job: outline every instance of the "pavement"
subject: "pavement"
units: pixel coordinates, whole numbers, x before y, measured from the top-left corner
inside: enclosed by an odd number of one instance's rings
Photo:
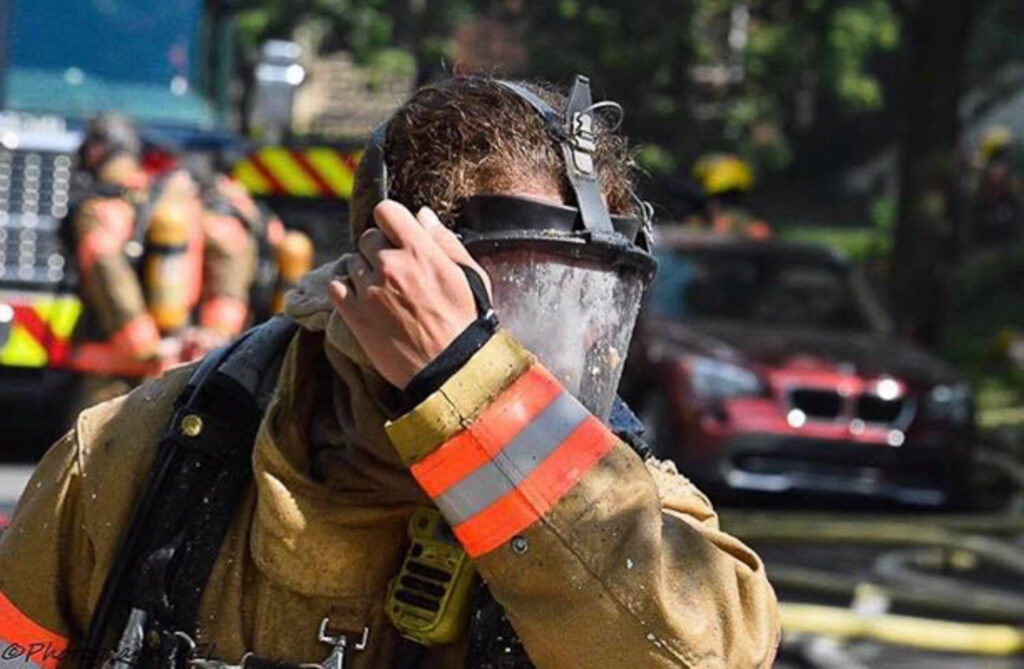
[[[0,527],[7,522],[13,511],[22,492],[26,486],[34,468],[31,464],[5,464],[0,466]]]

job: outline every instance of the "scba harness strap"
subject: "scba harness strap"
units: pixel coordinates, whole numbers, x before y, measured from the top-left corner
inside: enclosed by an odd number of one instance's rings
[[[298,326],[283,318],[276,318],[247,332],[232,345],[205,358],[190,378],[176,402],[172,420],[163,437],[145,489],[95,611],[79,666],[91,667],[97,659],[111,666],[184,666],[180,659],[195,631],[199,599],[239,501],[251,478],[251,455],[257,429],[276,380],[282,353]],[[123,630],[111,657],[96,657],[110,630]]]

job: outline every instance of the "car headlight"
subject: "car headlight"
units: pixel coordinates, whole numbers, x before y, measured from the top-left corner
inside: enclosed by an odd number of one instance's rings
[[[687,365],[691,387],[696,396],[706,399],[725,399],[740,396],[751,396],[762,395],[765,391],[765,385],[754,372],[744,367],[724,361],[701,357],[692,356],[687,359]]]
[[[942,384],[932,388],[923,399],[922,412],[929,419],[963,424],[970,420],[972,412],[972,402],[970,390],[966,384]]]

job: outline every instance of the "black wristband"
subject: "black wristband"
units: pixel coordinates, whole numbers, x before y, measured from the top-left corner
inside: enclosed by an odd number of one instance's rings
[[[406,410],[413,408],[424,400],[467,363],[472,356],[488,342],[498,328],[498,320],[491,306],[484,284],[477,272],[465,266],[460,266],[464,271],[474,297],[478,312],[478,318],[459,334],[448,347],[417,374],[404,389]]]

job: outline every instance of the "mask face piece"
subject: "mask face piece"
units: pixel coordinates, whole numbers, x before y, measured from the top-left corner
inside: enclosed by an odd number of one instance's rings
[[[613,102],[592,103],[589,80],[579,75],[571,89],[565,110],[555,110],[529,89],[517,83],[493,80],[532,107],[544,121],[564,158],[566,179],[573,192],[570,206],[510,195],[484,193],[465,198],[449,225],[488,274],[492,283],[494,307],[501,325],[517,338],[591,413],[603,420],[608,420],[644,290],[653,277],[657,265],[650,251],[651,207],[638,201],[640,217],[610,215],[605,202],[595,158],[598,138],[595,111],[602,108],[618,110],[621,122],[621,108]],[[385,155],[387,124],[376,129],[359,165],[375,202],[388,196],[390,182]]]
[[[647,277],[639,267],[615,266],[597,259],[572,256],[546,249],[519,247],[496,249],[474,255],[491,279],[495,308],[501,323],[528,350],[590,411],[603,420],[608,417],[621,374]]]

